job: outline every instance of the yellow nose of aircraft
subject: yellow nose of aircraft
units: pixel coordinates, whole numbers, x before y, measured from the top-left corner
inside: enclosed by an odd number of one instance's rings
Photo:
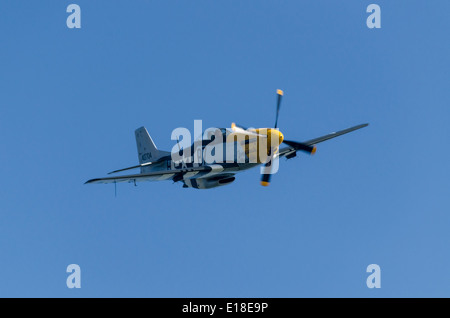
[[[257,128],[259,129],[254,129],[253,131],[266,137],[263,139],[258,140],[259,147],[260,146],[267,147],[267,154],[271,153],[272,149],[276,149],[280,146],[284,139],[284,136],[279,130],[271,128]]]
[[[267,129],[267,151],[268,155],[272,150],[270,149],[278,149],[282,142],[283,142],[284,138],[283,134],[278,130],[276,129]]]
[[[284,139],[284,135],[278,130],[274,129],[270,129],[270,133],[271,137],[270,139],[274,141],[274,143],[278,142],[277,146],[278,146],[282,143]]]

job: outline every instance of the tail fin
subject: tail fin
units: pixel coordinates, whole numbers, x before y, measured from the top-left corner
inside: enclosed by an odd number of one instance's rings
[[[138,153],[139,163],[141,164],[153,161],[159,158],[161,155],[145,127],[139,127],[135,132],[136,141]]]

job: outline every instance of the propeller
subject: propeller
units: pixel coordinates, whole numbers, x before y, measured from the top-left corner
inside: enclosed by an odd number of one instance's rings
[[[264,166],[261,170],[261,182],[260,182],[262,186],[268,186],[270,183],[270,181],[272,173],[272,169],[274,165],[274,161],[277,149],[275,149],[271,148],[271,151],[270,156]],[[277,89],[277,100],[276,115],[274,127],[276,130],[278,127],[278,121],[279,113],[282,97],[284,93],[281,89]]]
[[[275,135],[273,130],[278,130],[278,121],[282,98],[284,93],[281,89],[277,89],[277,95],[276,114],[274,128],[270,129],[271,128],[267,129],[267,134],[271,134],[272,137],[277,136],[276,138],[280,138],[280,142],[282,142],[288,145],[293,148],[297,151],[303,151],[308,153],[312,155],[316,152],[316,147],[309,144],[304,143],[295,141],[288,140],[284,140],[283,135],[278,131]],[[268,186],[270,182],[271,176],[273,173],[272,171],[275,165],[274,163],[278,156],[278,147],[270,149],[270,153],[265,164],[261,169],[261,185]],[[232,123],[231,128],[233,132],[244,134],[251,136],[263,137],[267,138],[267,135],[260,135],[258,129],[256,133],[243,126]]]
[[[274,150],[272,147],[270,157],[261,170],[261,186],[268,186],[270,183],[271,175],[273,174],[272,171],[274,164],[274,160],[276,160],[278,148]],[[316,147],[300,142],[287,140],[283,140],[283,144],[284,143],[292,147],[296,150],[300,150],[306,152],[313,155],[316,151]],[[278,127],[278,122],[279,114],[281,103],[282,98],[284,94],[282,90],[278,89],[277,92],[277,102],[275,123],[274,128],[277,129]]]

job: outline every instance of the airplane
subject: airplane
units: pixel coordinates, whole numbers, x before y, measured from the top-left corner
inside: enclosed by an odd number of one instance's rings
[[[178,140],[179,151],[162,151],[157,148],[145,127],[141,127],[135,130],[135,135],[138,153],[139,164],[110,172],[112,174],[140,168],[140,173],[92,179],[84,184],[99,184],[125,182],[134,183],[142,181],[154,181],[171,180],[175,183],[181,182],[184,188],[208,189],[231,184],[238,173],[261,165],[261,186],[269,186],[271,177],[278,168],[277,159],[284,157],[288,159],[295,158],[299,150],[313,155],[316,151],[316,144],[368,126],[368,123],[362,124],[302,142],[286,140],[278,128],[278,120],[283,91],[278,88],[275,124],[273,128],[248,128],[232,123],[231,128],[217,128],[212,131],[210,138],[203,138],[189,147],[182,149]],[[207,152],[218,154],[213,160],[206,160],[207,156],[201,158]],[[280,147],[283,143],[286,147]]]

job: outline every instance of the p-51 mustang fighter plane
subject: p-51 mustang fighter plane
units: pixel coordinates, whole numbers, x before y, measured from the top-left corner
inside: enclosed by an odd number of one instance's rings
[[[190,147],[171,152],[158,150],[146,129],[142,127],[136,130],[135,134],[138,152],[139,164],[134,166],[110,172],[109,174],[140,168],[140,173],[101,178],[89,180],[85,183],[108,183],[171,180],[175,182],[182,182],[184,187],[200,189],[207,189],[229,184],[234,181],[236,173],[261,165],[261,185],[268,186],[272,174],[278,169],[277,160],[282,157],[289,159],[294,158],[299,150],[311,154],[316,152],[316,144],[367,126],[369,124],[362,124],[303,142],[285,140],[283,135],[278,129],[278,117],[283,91],[277,89],[277,104],[274,128],[244,128],[233,123],[230,128],[216,128],[210,138],[204,138]],[[287,146],[281,148],[282,143]]]

